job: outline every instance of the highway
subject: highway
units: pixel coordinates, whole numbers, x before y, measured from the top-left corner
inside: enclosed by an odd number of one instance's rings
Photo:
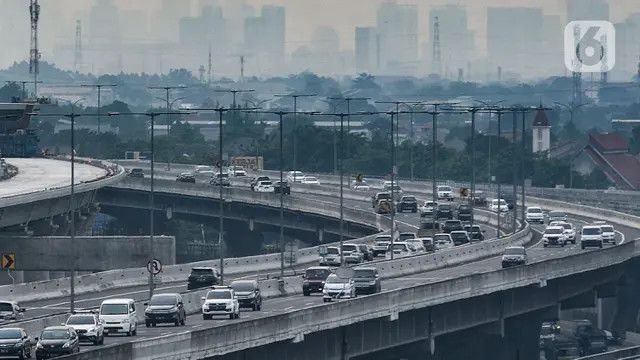
[[[18,174],[13,178],[3,181],[0,187],[0,198],[39,192],[55,188],[70,186],[70,182],[71,163],[66,161],[47,159],[41,159],[7,158],[6,162],[18,168]],[[75,183],[78,184],[84,182],[95,180],[107,175],[107,171],[97,167],[80,163],[76,163],[75,168]]]

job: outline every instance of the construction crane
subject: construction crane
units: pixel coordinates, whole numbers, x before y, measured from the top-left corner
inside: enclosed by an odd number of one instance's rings
[[[40,54],[38,48],[38,24],[40,12],[40,5],[38,4],[38,0],[30,0],[30,5],[29,7],[31,23],[31,38],[30,61],[29,72],[34,75],[34,95],[37,100],[37,89],[39,69],[39,64]]]

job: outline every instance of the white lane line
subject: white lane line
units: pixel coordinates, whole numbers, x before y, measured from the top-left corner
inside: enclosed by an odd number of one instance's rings
[[[306,305],[304,306],[310,306],[314,304],[313,302],[309,302],[304,304]]]
[[[284,309],[284,311],[286,311],[290,310],[294,308],[294,306],[290,306]]]

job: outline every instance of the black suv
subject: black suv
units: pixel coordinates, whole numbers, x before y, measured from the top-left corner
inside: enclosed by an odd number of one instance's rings
[[[353,269],[354,273],[353,278],[355,284],[356,290],[356,294],[369,294],[376,293],[381,291],[381,283],[377,268],[373,267],[357,267]]]
[[[470,205],[466,204],[460,204],[457,209],[458,216],[458,220],[463,221],[471,221],[472,217],[472,209]]]
[[[484,236],[484,232],[480,227],[479,225],[475,225],[471,226],[472,225],[467,225],[463,228],[468,233],[471,240],[472,241],[482,241],[485,239]]]
[[[16,356],[20,359],[31,358],[31,340],[24,330],[21,328],[2,328],[0,331],[0,347],[2,356]]]
[[[142,169],[140,168],[134,168],[129,171],[128,176],[131,177],[140,178],[144,178],[144,174]]]
[[[285,195],[290,195],[291,191],[291,187],[287,181],[283,181],[283,182],[278,181],[274,183],[274,193],[278,194],[281,192]]]
[[[324,283],[328,276],[332,273],[330,267],[324,267],[321,266],[317,267],[311,267],[306,270],[303,276],[303,295],[308,296],[312,293],[322,293],[324,285]]]
[[[240,307],[250,308],[254,311],[260,311],[262,304],[262,299],[260,290],[257,281],[253,280],[237,280],[232,282],[231,282],[230,286],[234,291]]]
[[[446,220],[442,229],[444,233],[450,233],[453,231],[457,231],[464,230],[462,224],[460,220]]]
[[[190,173],[181,173],[176,179],[176,181],[180,182],[191,183],[195,183],[196,181],[195,175],[194,175]]]
[[[168,323],[173,324],[176,326],[185,325],[186,321],[186,314],[183,301],[181,295],[176,293],[167,293],[163,294],[154,294],[149,301],[150,302],[143,304],[146,306],[145,313],[145,323],[146,327],[155,326],[159,323]]]
[[[188,278],[187,290],[218,285],[219,281],[219,277],[217,269],[210,267],[195,267],[191,269],[191,273]]]
[[[437,209],[437,214],[436,218],[439,219],[453,219],[453,212],[452,205],[450,204],[438,204]]]
[[[414,196],[402,196],[398,205],[398,211],[400,212],[404,212],[405,210],[409,210],[413,213],[416,213],[418,209],[418,205],[417,200]]]

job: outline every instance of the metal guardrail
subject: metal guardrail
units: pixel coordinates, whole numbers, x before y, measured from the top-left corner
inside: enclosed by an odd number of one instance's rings
[[[598,354],[597,354],[579,358],[575,360],[625,360],[640,359],[640,346],[635,346],[622,349],[619,349]]]

